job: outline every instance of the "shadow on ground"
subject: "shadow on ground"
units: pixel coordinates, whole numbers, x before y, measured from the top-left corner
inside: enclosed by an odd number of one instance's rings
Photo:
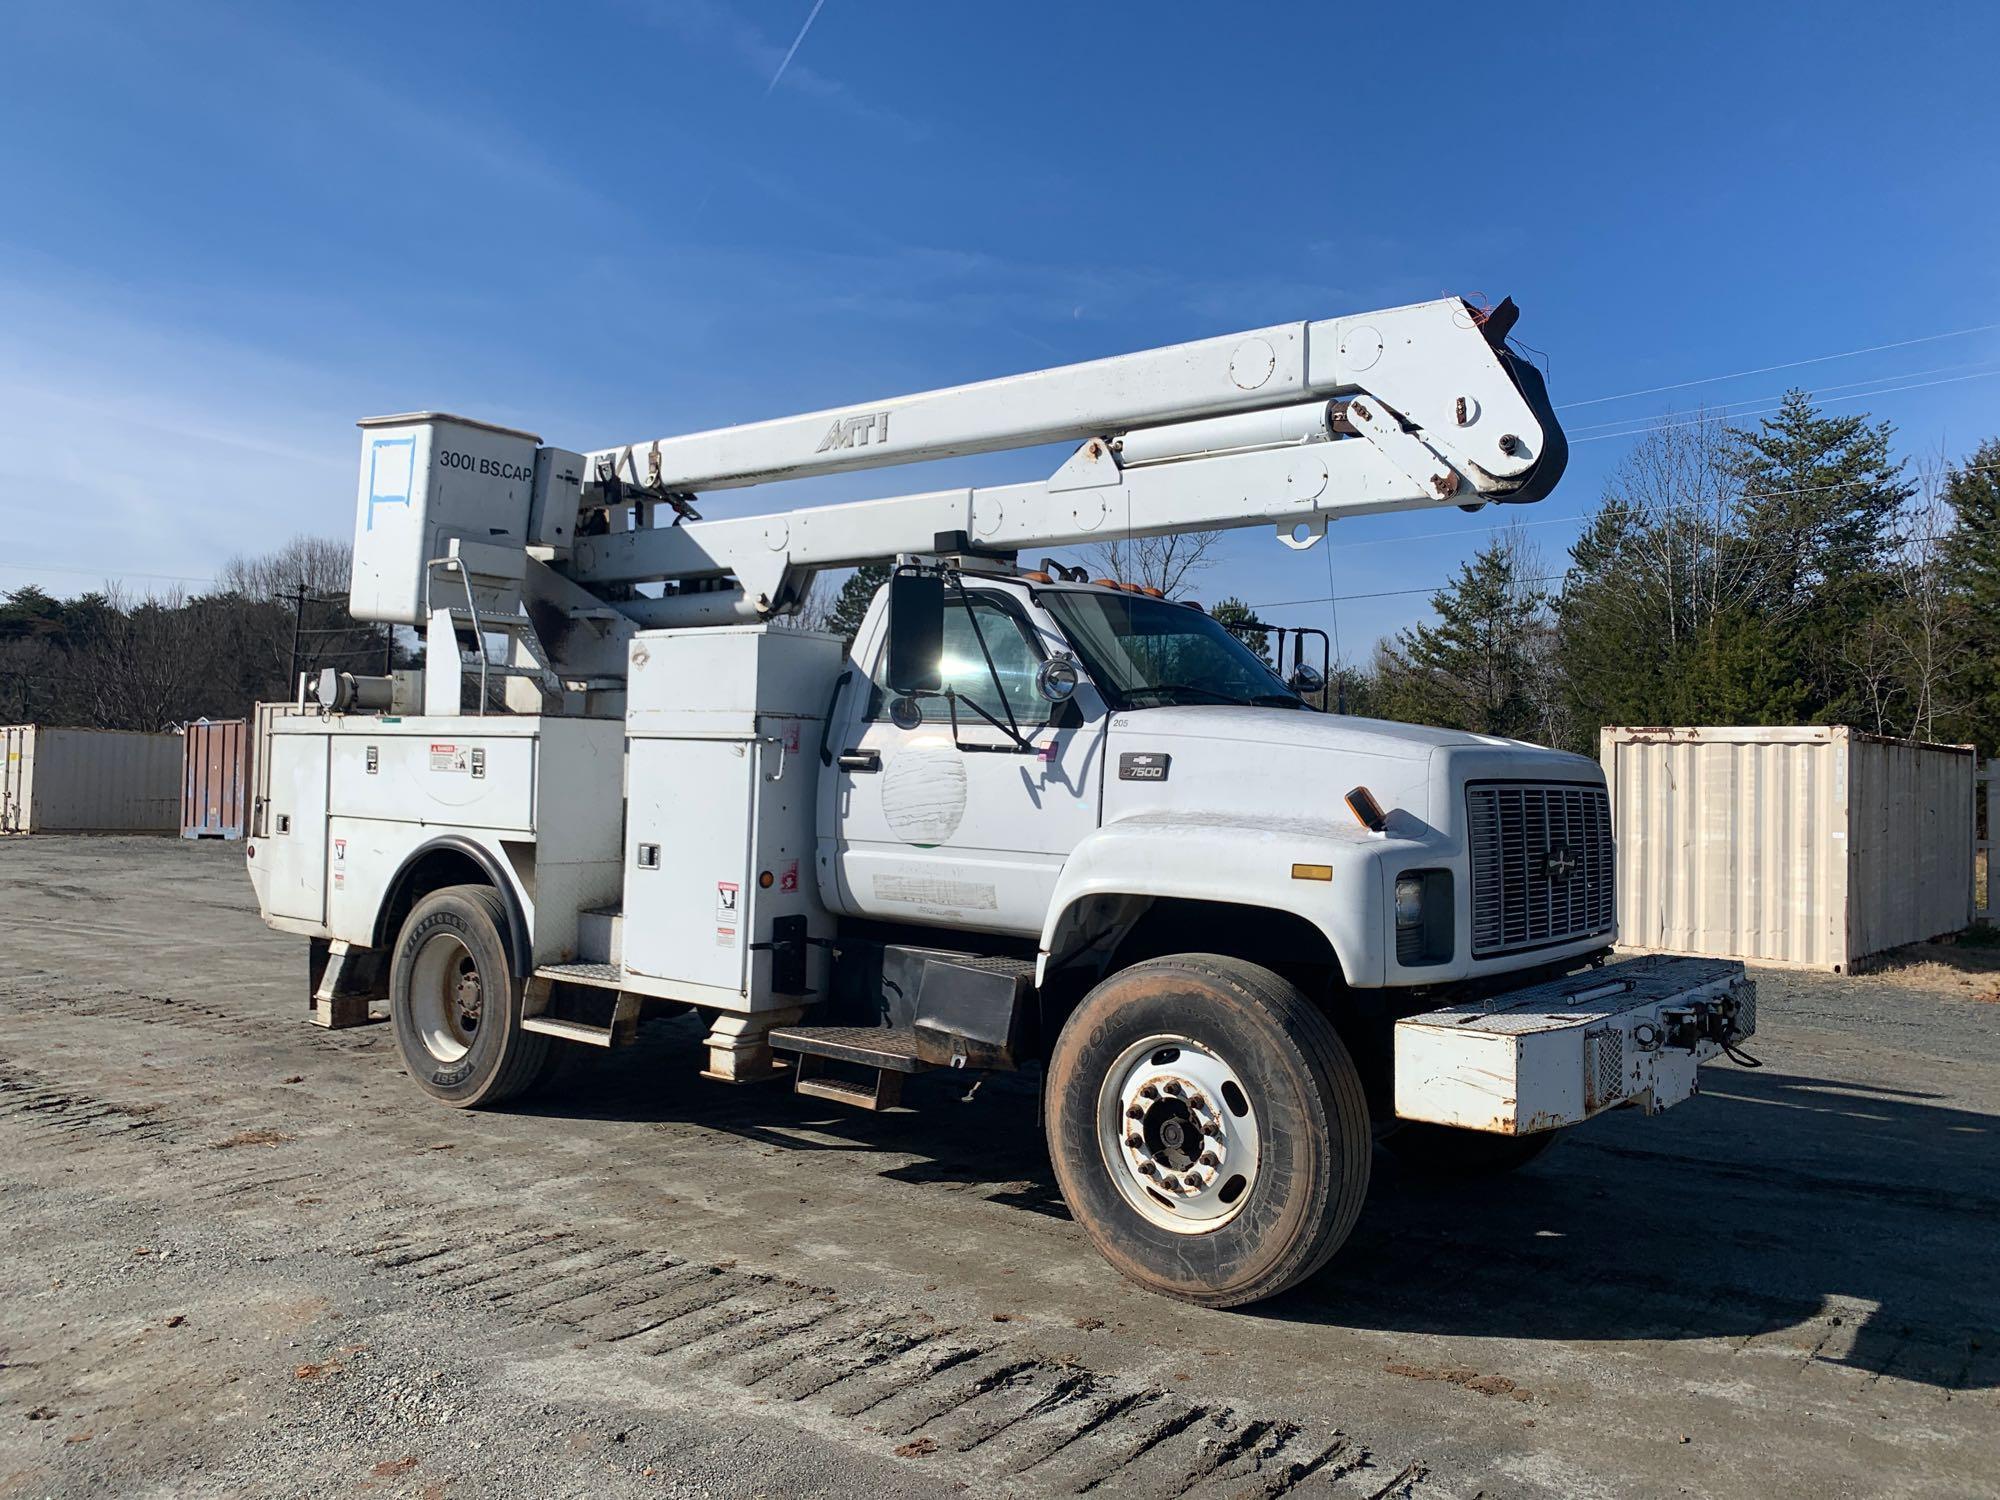
[[[1794,1329],[1801,1357],[1949,1388],[2000,1386],[2000,1290],[1984,1271],[2000,1204],[2000,1117],[1960,1111],[1934,1095],[1793,1074],[1716,1066],[1704,1072],[1705,1095],[1651,1121],[1626,1110],[1576,1129],[1535,1164],[1509,1177],[1464,1183],[1424,1180],[1377,1151],[1372,1198],[1355,1233],[1327,1269],[1298,1290],[1244,1315],[1396,1332],[1556,1341],[1747,1339]],[[850,1169],[916,1185],[943,1184],[1019,1210],[1066,1217],[1046,1160],[1032,1075],[971,1080],[928,1074],[911,1081],[908,1110],[873,1116],[790,1094],[781,1083],[748,1090],[703,1081],[688,1087],[698,1032],[678,1021],[648,1026],[637,1047],[579,1069],[532,1113],[698,1126],[787,1151],[854,1155]]]

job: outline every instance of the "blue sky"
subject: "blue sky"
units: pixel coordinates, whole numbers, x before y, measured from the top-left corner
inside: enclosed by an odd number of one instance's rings
[[[827,0],[774,86],[812,0],[576,0],[565,6],[130,6],[14,0],[0,23],[0,587],[201,584],[225,555],[349,528],[358,416],[423,407],[463,410],[578,449],[893,394],[1262,325],[1456,294],[1516,297],[1559,404],[2000,323],[2000,103],[1990,79],[2000,28],[1993,5],[1466,6],[925,4]],[[1639,422],[1700,398],[1755,409],[1795,380],[1898,423],[1904,452],[1961,454],[2000,425],[2000,329],[1570,410],[1575,459],[1557,494],[1518,517],[1557,562]],[[1428,590],[1486,538],[1494,512],[1346,521],[1330,533],[1333,584],[1338,620],[1347,655],[1424,612]],[[1327,553],[1294,554],[1258,531],[1233,535],[1197,593],[1266,603],[1328,594]],[[1038,453],[954,465],[955,480],[1024,478],[1053,464]],[[876,473],[819,490],[842,497],[928,486]],[[1327,625],[1327,604],[1267,610],[1279,621]]]

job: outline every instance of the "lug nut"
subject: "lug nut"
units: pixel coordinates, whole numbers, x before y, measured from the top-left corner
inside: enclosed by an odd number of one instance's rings
[[[1125,1144],[1136,1151],[1144,1147],[1144,1138],[1142,1134],[1135,1132],[1125,1137]]]
[[[1141,1088],[1139,1097],[1147,1099],[1157,1099],[1161,1093],[1157,1085],[1148,1083]]]
[[[1218,1165],[1220,1159],[1218,1154],[1213,1150],[1204,1150],[1199,1160],[1201,1166],[1212,1169]]]
[[[1169,1080],[1163,1086],[1163,1090],[1167,1095],[1180,1096],[1184,1091],[1183,1085],[1177,1080]]]
[[[1126,1114],[1128,1118],[1136,1120],[1143,1119],[1146,1113],[1145,1108],[1137,1102],[1128,1107]]]

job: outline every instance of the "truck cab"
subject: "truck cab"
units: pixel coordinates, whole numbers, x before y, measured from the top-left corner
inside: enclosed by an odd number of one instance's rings
[[[889,587],[865,619],[828,734],[837,751],[820,800],[818,849],[822,898],[841,915],[1033,938],[1045,964],[1072,963],[1086,935],[1103,940],[1092,902],[1170,902],[1215,908],[1214,921],[1281,921],[1344,985],[1359,989],[1427,987],[1580,960],[1605,951],[1616,933],[1611,846],[1605,779],[1594,761],[1517,741],[1317,712],[1256,653],[1199,607],[1116,586],[1052,580],[1046,573],[956,572],[942,602],[938,687],[900,693],[889,674]],[[1365,790],[1381,814],[1379,828],[1362,821],[1347,798]],[[1553,849],[1554,876],[1533,882],[1528,844],[1545,872]]]

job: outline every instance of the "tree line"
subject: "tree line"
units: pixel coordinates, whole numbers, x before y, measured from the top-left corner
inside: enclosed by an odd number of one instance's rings
[[[0,598],[0,721],[116,729],[159,730],[194,719],[246,718],[256,701],[292,698],[296,671],[315,675],[326,666],[375,674],[404,663],[388,627],[355,622],[346,610],[350,553],[345,543],[305,536],[265,556],[236,556],[223,566],[212,590],[140,596],[115,585],[62,600],[31,584]]]
[[[1704,413],[1666,419],[1633,445],[1559,569],[1551,569],[1524,527],[1503,529],[1431,600],[1435,618],[1383,641],[1348,693],[1355,711],[1537,741],[1595,755],[1600,725],[1845,723],[1874,733],[1976,744],[1988,755],[2000,750],[2000,439],[1988,439],[1961,460],[1909,464],[1892,456],[1890,423],[1824,413],[1804,391],[1791,391],[1775,414],[1746,429]]]

